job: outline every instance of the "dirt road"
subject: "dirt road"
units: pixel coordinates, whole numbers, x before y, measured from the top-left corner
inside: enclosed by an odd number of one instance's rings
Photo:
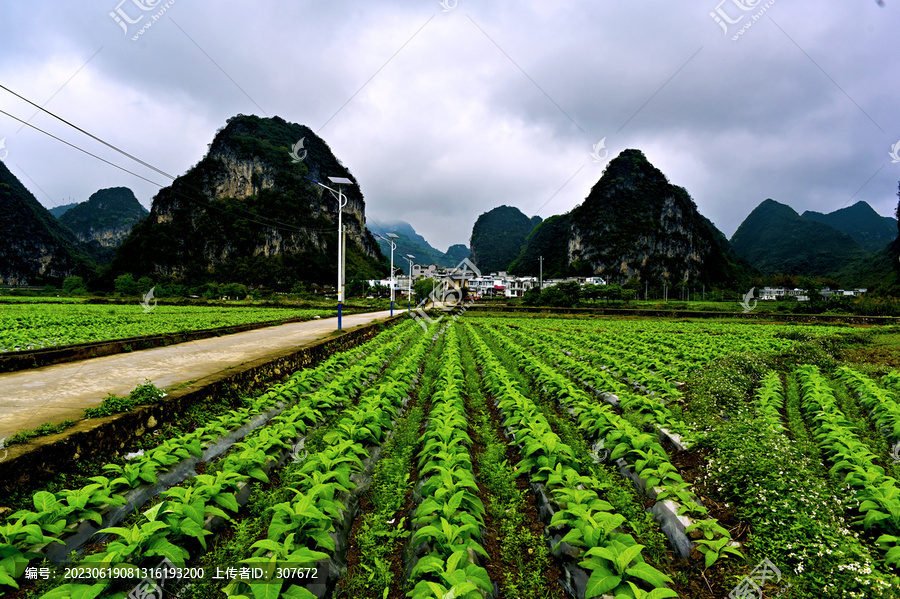
[[[0,441],[22,430],[32,429],[42,424],[81,418],[83,408],[97,406],[109,393],[126,396],[138,385],[148,379],[159,388],[166,389],[197,380],[231,367],[329,336],[337,328],[337,318],[328,318],[265,328],[174,345],[9,373],[0,374]],[[344,316],[342,325],[345,330],[374,320],[388,318],[390,310],[370,313]]]

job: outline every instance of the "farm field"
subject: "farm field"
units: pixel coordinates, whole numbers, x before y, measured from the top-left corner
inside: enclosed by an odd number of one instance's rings
[[[158,305],[146,314],[140,305],[103,304],[41,303],[22,302],[1,305],[0,310],[0,352],[9,352],[166,333],[171,333],[293,318],[327,317],[336,315],[336,310],[307,310],[303,309],[178,306]]]
[[[426,332],[408,318],[363,345],[291,375],[265,392],[184,415],[184,425],[142,437],[107,461],[93,462],[46,485],[0,500],[0,591],[10,597],[151,597],[161,583],[167,596],[196,597],[526,598],[549,597],[711,598],[734,597],[896,597],[900,582],[900,458],[900,373],[881,361],[855,362],[881,330],[826,326],[577,318],[466,317],[437,323]]]

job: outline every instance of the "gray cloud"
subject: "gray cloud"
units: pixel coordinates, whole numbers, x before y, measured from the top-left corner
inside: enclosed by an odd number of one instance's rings
[[[92,0],[78,4],[17,0],[4,3],[0,29],[0,82],[43,104],[71,121],[178,176],[201,158],[216,131],[234,113],[277,115],[316,129],[361,183],[369,215],[382,220],[406,219],[438,248],[467,241],[477,214],[504,203],[545,217],[567,211],[583,200],[606,166],[591,159],[591,146],[604,137],[611,156],[636,146],[676,184],[686,187],[706,215],[729,236],[751,209],[768,196],[803,210],[830,211],[863,199],[883,214],[893,214],[900,164],[892,164],[887,152],[900,136],[895,33],[900,23],[900,4],[867,1],[775,2],[735,42],[709,16],[717,2],[682,3],[510,2],[484,3],[462,0],[447,14],[436,0],[367,2],[221,2],[206,4],[177,0],[134,42],[139,22],[126,36],[110,16],[118,1]],[[6,137],[7,164],[46,206],[85,199],[100,187],[129,186],[148,207],[157,188],[0,116],[0,138]],[[39,113],[32,123],[163,184],[168,182]],[[0,108],[27,119],[34,109],[0,91]],[[744,24],[766,3],[744,13],[730,0],[721,9]],[[152,15],[127,0],[120,8],[133,18]]]

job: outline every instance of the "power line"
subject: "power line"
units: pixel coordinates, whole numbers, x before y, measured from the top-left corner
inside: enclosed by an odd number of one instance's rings
[[[22,100],[41,111],[124,156],[166,177],[174,182],[177,177],[145,161],[89,132],[28,99],[5,86],[0,83],[0,88]],[[231,206],[231,208],[241,213],[245,219],[259,225],[296,233],[321,232],[328,232],[330,229],[319,229],[307,227],[300,227],[279,221],[267,218],[238,206]],[[75,144],[71,143],[37,127],[28,122],[0,109],[1,113],[48,136],[111,166],[152,184],[162,189],[164,185],[151,180],[88,151]],[[189,196],[170,186],[173,193],[190,201],[199,203],[206,208],[226,212],[209,201]],[[204,192],[183,181],[184,186],[196,192],[202,196]]]

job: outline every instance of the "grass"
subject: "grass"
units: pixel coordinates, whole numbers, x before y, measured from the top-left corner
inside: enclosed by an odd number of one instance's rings
[[[25,443],[35,438],[55,434],[60,432],[74,425],[77,421],[69,420],[65,420],[57,424],[47,423],[43,424],[32,430],[21,431],[12,436],[6,444],[8,446]]]
[[[127,412],[139,405],[157,403],[165,397],[166,393],[156,387],[148,380],[143,384],[139,385],[132,391],[128,397],[117,396],[111,393],[103,401],[99,406],[84,409],[84,418],[99,418],[122,412]]]

